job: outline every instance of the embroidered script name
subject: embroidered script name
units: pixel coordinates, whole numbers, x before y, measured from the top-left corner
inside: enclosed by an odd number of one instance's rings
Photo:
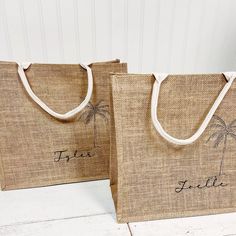
[[[200,190],[212,188],[224,187],[228,185],[222,181],[219,180],[217,176],[211,176],[213,177],[208,177],[207,179],[202,182],[204,183],[196,184],[191,184],[190,185],[189,180],[179,181],[178,184],[179,186],[175,188],[175,192],[178,193],[185,191],[183,190],[200,189]]]
[[[55,151],[54,154],[54,162],[58,162],[62,160],[66,160],[64,161],[68,162],[72,159],[83,158],[90,158],[95,156],[96,154],[94,150],[84,151],[75,150],[71,156],[68,152],[68,150],[63,150],[61,151]]]

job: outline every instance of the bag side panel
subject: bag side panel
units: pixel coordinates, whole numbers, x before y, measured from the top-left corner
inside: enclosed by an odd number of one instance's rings
[[[83,181],[102,179],[109,177],[110,139],[109,135],[110,121],[109,111],[110,107],[110,72],[126,72],[126,64],[114,63],[92,65],[92,69],[94,78],[94,90],[91,104],[96,105],[100,102],[101,109],[94,122],[94,115],[89,113],[89,107],[80,113],[76,119],[68,122],[62,122],[55,119],[46,113],[28,97],[18,77],[17,70],[17,66],[14,62],[10,67],[5,64],[0,65],[1,93],[0,97],[1,103],[1,119],[0,123],[2,136],[1,147],[1,155],[6,185],[6,189],[12,189],[42,186]],[[58,112],[63,113],[75,107],[81,102],[85,95],[87,90],[87,80],[86,71],[78,65],[66,65],[32,64],[26,72],[30,84],[34,92],[50,107]]]
[[[209,126],[200,139],[193,144],[179,147],[169,143],[159,136],[152,123],[150,115],[151,105],[151,95],[154,78],[150,75],[128,75],[116,77],[116,82],[119,86],[114,97],[117,154],[118,168],[118,222],[126,222],[176,217],[181,217],[230,212],[236,211],[236,185],[235,181],[236,173],[236,164],[234,156],[236,155],[236,147],[234,138],[230,138],[227,142],[227,148],[224,154],[224,175],[219,176],[219,168],[225,143],[220,135],[220,145],[215,146],[216,138],[208,140],[213,133],[218,131]],[[197,129],[206,115],[225,83],[223,75],[179,75],[171,76],[163,82],[160,93],[158,112],[159,119],[165,130],[175,137],[182,138],[187,138]],[[236,119],[235,107],[236,101],[236,88],[235,82],[215,114],[228,125]],[[184,182],[186,188],[180,190]],[[212,119],[212,125],[218,120]]]

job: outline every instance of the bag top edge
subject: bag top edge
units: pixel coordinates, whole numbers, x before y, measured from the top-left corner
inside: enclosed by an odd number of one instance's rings
[[[222,73],[218,72],[219,73],[196,73],[190,74],[192,73],[186,74],[188,73],[184,74],[175,74],[171,73],[167,76],[216,76],[223,75],[223,71]],[[117,77],[130,76],[142,77],[145,76],[153,76],[154,73],[150,73],[144,74],[146,73],[141,74],[135,73],[111,73],[111,76]]]
[[[115,64],[128,64],[125,62],[121,62],[121,60],[119,59],[113,59],[115,60],[105,61],[96,61],[89,64],[88,64],[89,66],[96,65],[96,66],[98,65]],[[76,65],[83,64],[83,62],[79,63],[80,62],[76,63],[52,63],[48,62],[50,63],[40,62],[33,62],[30,64],[35,65],[53,65],[57,66],[60,65],[64,66],[73,65],[71,66]],[[15,61],[1,61],[0,59],[0,64],[11,64],[15,65],[18,63]]]

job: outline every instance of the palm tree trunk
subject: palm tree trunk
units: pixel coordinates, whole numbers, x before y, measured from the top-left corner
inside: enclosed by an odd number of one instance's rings
[[[224,174],[223,173],[224,160],[226,148],[227,142],[227,135],[226,133],[224,140],[224,145],[222,155],[220,166],[219,176],[220,175]]]
[[[94,120],[93,118],[94,126],[94,149],[96,146],[96,138],[97,134],[96,121],[96,114],[94,114]]]

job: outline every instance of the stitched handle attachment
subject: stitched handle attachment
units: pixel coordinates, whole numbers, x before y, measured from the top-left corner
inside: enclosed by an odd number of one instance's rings
[[[205,130],[214,114],[216,110],[222,101],[226,94],[230,88],[233,82],[236,77],[236,72],[226,72],[222,74],[226,77],[227,82],[219,94],[213,105],[202,123],[196,132],[190,137],[186,139],[179,139],[172,136],[165,131],[159,121],[157,115],[158,100],[160,91],[161,84],[168,76],[168,74],[153,74],[155,78],[155,81],[153,86],[151,104],[151,115],[153,124],[158,133],[166,140],[171,143],[178,145],[187,145],[192,143],[196,141],[202,134]]]
[[[61,120],[68,120],[72,118],[83,109],[87,105],[91,98],[93,89],[93,77],[92,72],[90,67],[85,64],[81,64],[79,65],[87,71],[88,83],[88,87],[87,94],[85,98],[80,105],[70,111],[67,112],[63,114],[58,113],[54,111],[50,108],[35,94],[31,88],[25,73],[25,69],[26,70],[30,67],[31,63],[18,63],[18,73],[24,87],[28,94],[32,99],[33,101],[39,105],[42,109],[55,118]]]

